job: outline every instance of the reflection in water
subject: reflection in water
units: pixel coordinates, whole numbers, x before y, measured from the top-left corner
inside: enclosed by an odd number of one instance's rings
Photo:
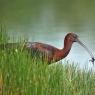
[[[82,41],[85,41],[86,45],[90,48],[91,48],[94,53],[95,45],[95,36],[94,38],[95,32],[94,33],[95,29],[95,1],[93,0],[88,1],[86,0],[81,0],[77,1],[73,0],[68,2],[68,0],[47,0],[49,1],[43,0],[20,0],[12,1],[2,0],[0,2],[0,23],[5,24],[8,32],[11,37],[13,36],[13,34],[16,39],[19,35],[20,36],[27,38],[31,41],[38,41],[48,43],[58,47],[58,48],[62,48],[63,46],[64,39],[65,35],[69,32],[74,32],[79,35]],[[76,44],[74,44],[72,49],[70,53],[67,57],[66,59],[68,60],[68,59],[73,61],[78,62],[82,65],[85,64],[90,64],[88,60],[90,58],[89,56],[83,48]]]

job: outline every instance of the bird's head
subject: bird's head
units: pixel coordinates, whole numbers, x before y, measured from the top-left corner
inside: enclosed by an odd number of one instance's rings
[[[70,42],[77,42],[78,40],[78,35],[74,33],[68,33],[65,38],[67,40]]]
[[[68,33],[65,38],[65,45],[67,41],[69,43],[78,42],[82,47],[86,48],[85,49],[90,55],[92,59],[91,60],[94,65],[94,63],[95,59],[92,53],[80,40],[77,34],[73,33]]]

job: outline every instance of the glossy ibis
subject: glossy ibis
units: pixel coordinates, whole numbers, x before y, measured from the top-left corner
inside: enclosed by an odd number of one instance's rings
[[[77,42],[86,49],[86,50],[90,55],[92,59],[91,60],[94,65],[94,62],[95,60],[93,55],[87,47],[80,41],[78,36],[74,33],[69,33],[65,36],[64,43],[64,47],[61,49],[59,49],[55,47],[44,43],[36,42],[25,42],[24,48],[27,50],[31,50],[30,51],[31,54],[33,51],[34,54],[32,55],[36,56],[39,54],[38,53],[42,54],[43,55],[39,55],[45,57],[44,59],[47,59],[45,60],[49,63],[48,64],[59,61],[60,60],[66,57],[70,51],[71,48],[73,43],[76,42]],[[9,47],[13,44],[12,43],[8,43],[7,42],[6,47]],[[37,53],[37,55],[35,55],[35,52],[39,52]],[[14,46],[16,44],[14,43],[13,43]]]
[[[94,62],[95,60],[93,55],[87,47],[81,42],[76,34],[72,33],[68,33],[65,37],[64,42],[64,48],[60,49],[59,49],[55,47],[44,43],[34,42],[26,42],[25,47],[32,50],[33,51],[38,51],[45,54],[47,57],[48,64],[49,63],[56,62],[66,57],[70,51],[70,50],[72,46],[73,42],[77,42],[87,50],[87,51],[90,55],[92,59],[91,60],[94,65]]]

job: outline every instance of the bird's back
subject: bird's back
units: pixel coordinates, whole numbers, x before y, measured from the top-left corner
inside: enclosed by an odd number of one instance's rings
[[[45,53],[49,56],[50,56],[54,53],[55,47],[51,46],[47,44],[36,42],[30,43],[32,42],[27,42],[26,45],[26,47],[32,49],[30,50],[35,50]]]

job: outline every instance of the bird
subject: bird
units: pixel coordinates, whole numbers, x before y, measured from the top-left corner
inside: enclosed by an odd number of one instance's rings
[[[45,43],[37,42],[26,42],[25,46],[26,48],[31,50],[32,51],[37,52],[43,54],[41,55],[45,57],[46,55],[46,59],[48,63],[49,64],[60,61],[61,60],[66,57],[69,53],[71,49],[72,45],[74,42],[78,42],[81,46],[83,46],[90,55],[92,59],[89,61],[92,61],[93,65],[95,60],[95,59],[93,54],[91,52],[79,39],[78,35],[74,33],[70,32],[72,33],[68,33],[65,37],[64,42],[64,47],[61,49],[59,49],[51,45]]]
[[[29,41],[25,42],[25,43],[23,48],[27,50],[28,50],[28,52],[32,54],[32,56],[39,58],[37,57],[39,57],[43,59],[43,61],[47,61],[48,64],[54,63],[59,61],[65,58],[69,53],[71,49],[74,42],[78,42],[81,46],[85,48],[86,50],[90,55],[92,59],[90,61],[94,64],[95,59],[93,54],[92,53],[80,40],[78,35],[74,33],[70,32],[69,34],[68,32],[64,39],[64,45],[62,49],[60,49],[48,44],[40,42],[27,42]],[[8,43],[4,45],[6,46],[4,47],[9,47],[15,45],[17,45],[17,43]],[[2,46],[1,44],[0,47]]]

